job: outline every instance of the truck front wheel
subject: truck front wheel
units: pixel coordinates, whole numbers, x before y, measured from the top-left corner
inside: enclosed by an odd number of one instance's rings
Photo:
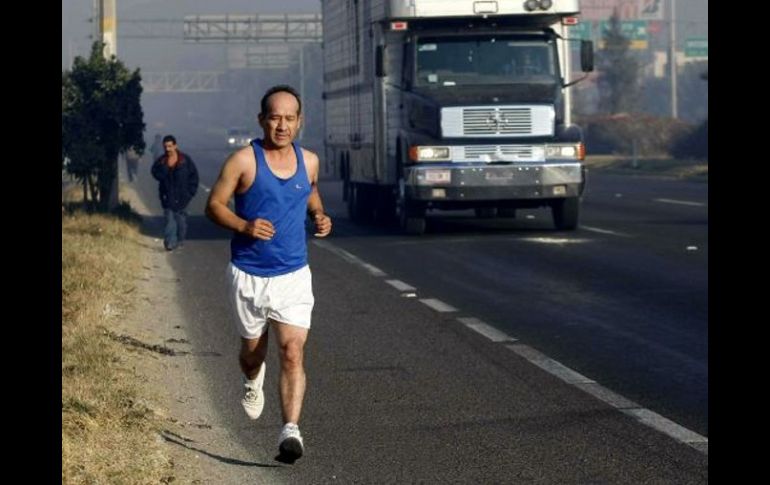
[[[498,207],[497,212],[497,216],[503,218],[516,218],[516,213],[517,209],[513,207]]]
[[[479,207],[474,209],[475,214],[477,218],[482,219],[486,219],[495,218],[498,214],[498,209],[495,207]]]
[[[413,235],[421,235],[425,233],[426,229],[426,221],[424,216],[422,217],[407,217],[402,225],[403,230],[406,234]]]
[[[397,219],[401,228],[406,234],[415,235],[423,235],[426,229],[425,210],[424,206],[407,199],[405,195],[403,180],[400,180],[398,194],[396,200],[396,211]]]
[[[562,199],[558,199],[552,202],[551,207],[554,224],[557,230],[573,230],[577,228],[579,216],[579,197],[569,197]]]

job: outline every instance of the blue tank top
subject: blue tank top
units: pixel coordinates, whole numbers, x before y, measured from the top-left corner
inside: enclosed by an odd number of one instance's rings
[[[265,241],[236,233],[231,241],[231,260],[234,266],[247,273],[262,277],[270,277],[290,273],[307,265],[307,253],[305,223],[308,199],[311,189],[300,147],[292,143],[297,159],[296,173],[288,179],[279,178],[272,172],[267,164],[262,146],[262,140],[254,139],[251,144],[255,154],[257,168],[255,180],[244,194],[235,194],[235,214],[248,221],[260,218],[270,221],[275,229],[275,235],[271,240]]]

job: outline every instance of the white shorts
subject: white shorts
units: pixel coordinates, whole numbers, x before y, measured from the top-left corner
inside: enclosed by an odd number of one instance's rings
[[[249,274],[229,263],[227,270],[230,286],[229,297],[233,310],[238,331],[243,338],[254,339],[263,335],[267,328],[267,319],[308,329],[311,323],[311,314],[314,303],[311,272],[308,265],[288,274],[272,277],[260,277]]]

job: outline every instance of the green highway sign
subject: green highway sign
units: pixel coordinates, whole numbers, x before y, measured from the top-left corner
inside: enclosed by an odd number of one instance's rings
[[[620,21],[621,34],[630,40],[630,49],[648,49],[648,21],[644,20],[630,20],[628,21]],[[601,36],[610,29],[610,21],[599,21],[599,31]],[[604,48],[603,37],[599,43],[599,48]]]
[[[589,21],[579,22],[577,25],[572,25],[568,27],[568,37],[573,38],[588,40],[592,40],[592,23]]]
[[[637,41],[648,40],[648,32],[647,27],[648,21],[642,20],[630,20],[628,21],[620,21],[621,34],[625,37],[632,41]],[[599,25],[601,34],[603,34],[610,29],[610,21],[600,21]]]
[[[708,38],[691,38],[685,40],[685,57],[691,58],[694,57],[708,57]]]

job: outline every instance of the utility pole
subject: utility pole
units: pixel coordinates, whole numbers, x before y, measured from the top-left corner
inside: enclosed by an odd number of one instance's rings
[[[113,55],[117,57],[117,21],[116,0],[94,0],[98,15],[95,20],[97,25],[97,34],[96,39],[105,44],[103,52],[105,59],[109,60]],[[107,209],[112,211],[119,203],[119,165],[118,160],[114,160],[114,171],[109,194],[102,194],[102,197],[108,196]]]
[[[93,25],[92,40],[95,41],[101,39],[101,4],[100,0],[92,0],[92,21]]]
[[[105,43],[103,54],[107,60],[113,55],[117,56],[117,19],[116,0],[93,0],[92,6],[94,27],[93,40]]]
[[[99,39],[105,43],[104,55],[107,60],[113,55],[117,56],[117,21],[116,0],[98,0],[100,4],[100,11],[99,24],[100,32]]]
[[[675,0],[669,0],[670,4],[670,26],[669,30],[670,34],[670,59],[671,97],[671,114],[672,118],[677,119],[678,115],[677,84],[676,49],[676,17]]]

